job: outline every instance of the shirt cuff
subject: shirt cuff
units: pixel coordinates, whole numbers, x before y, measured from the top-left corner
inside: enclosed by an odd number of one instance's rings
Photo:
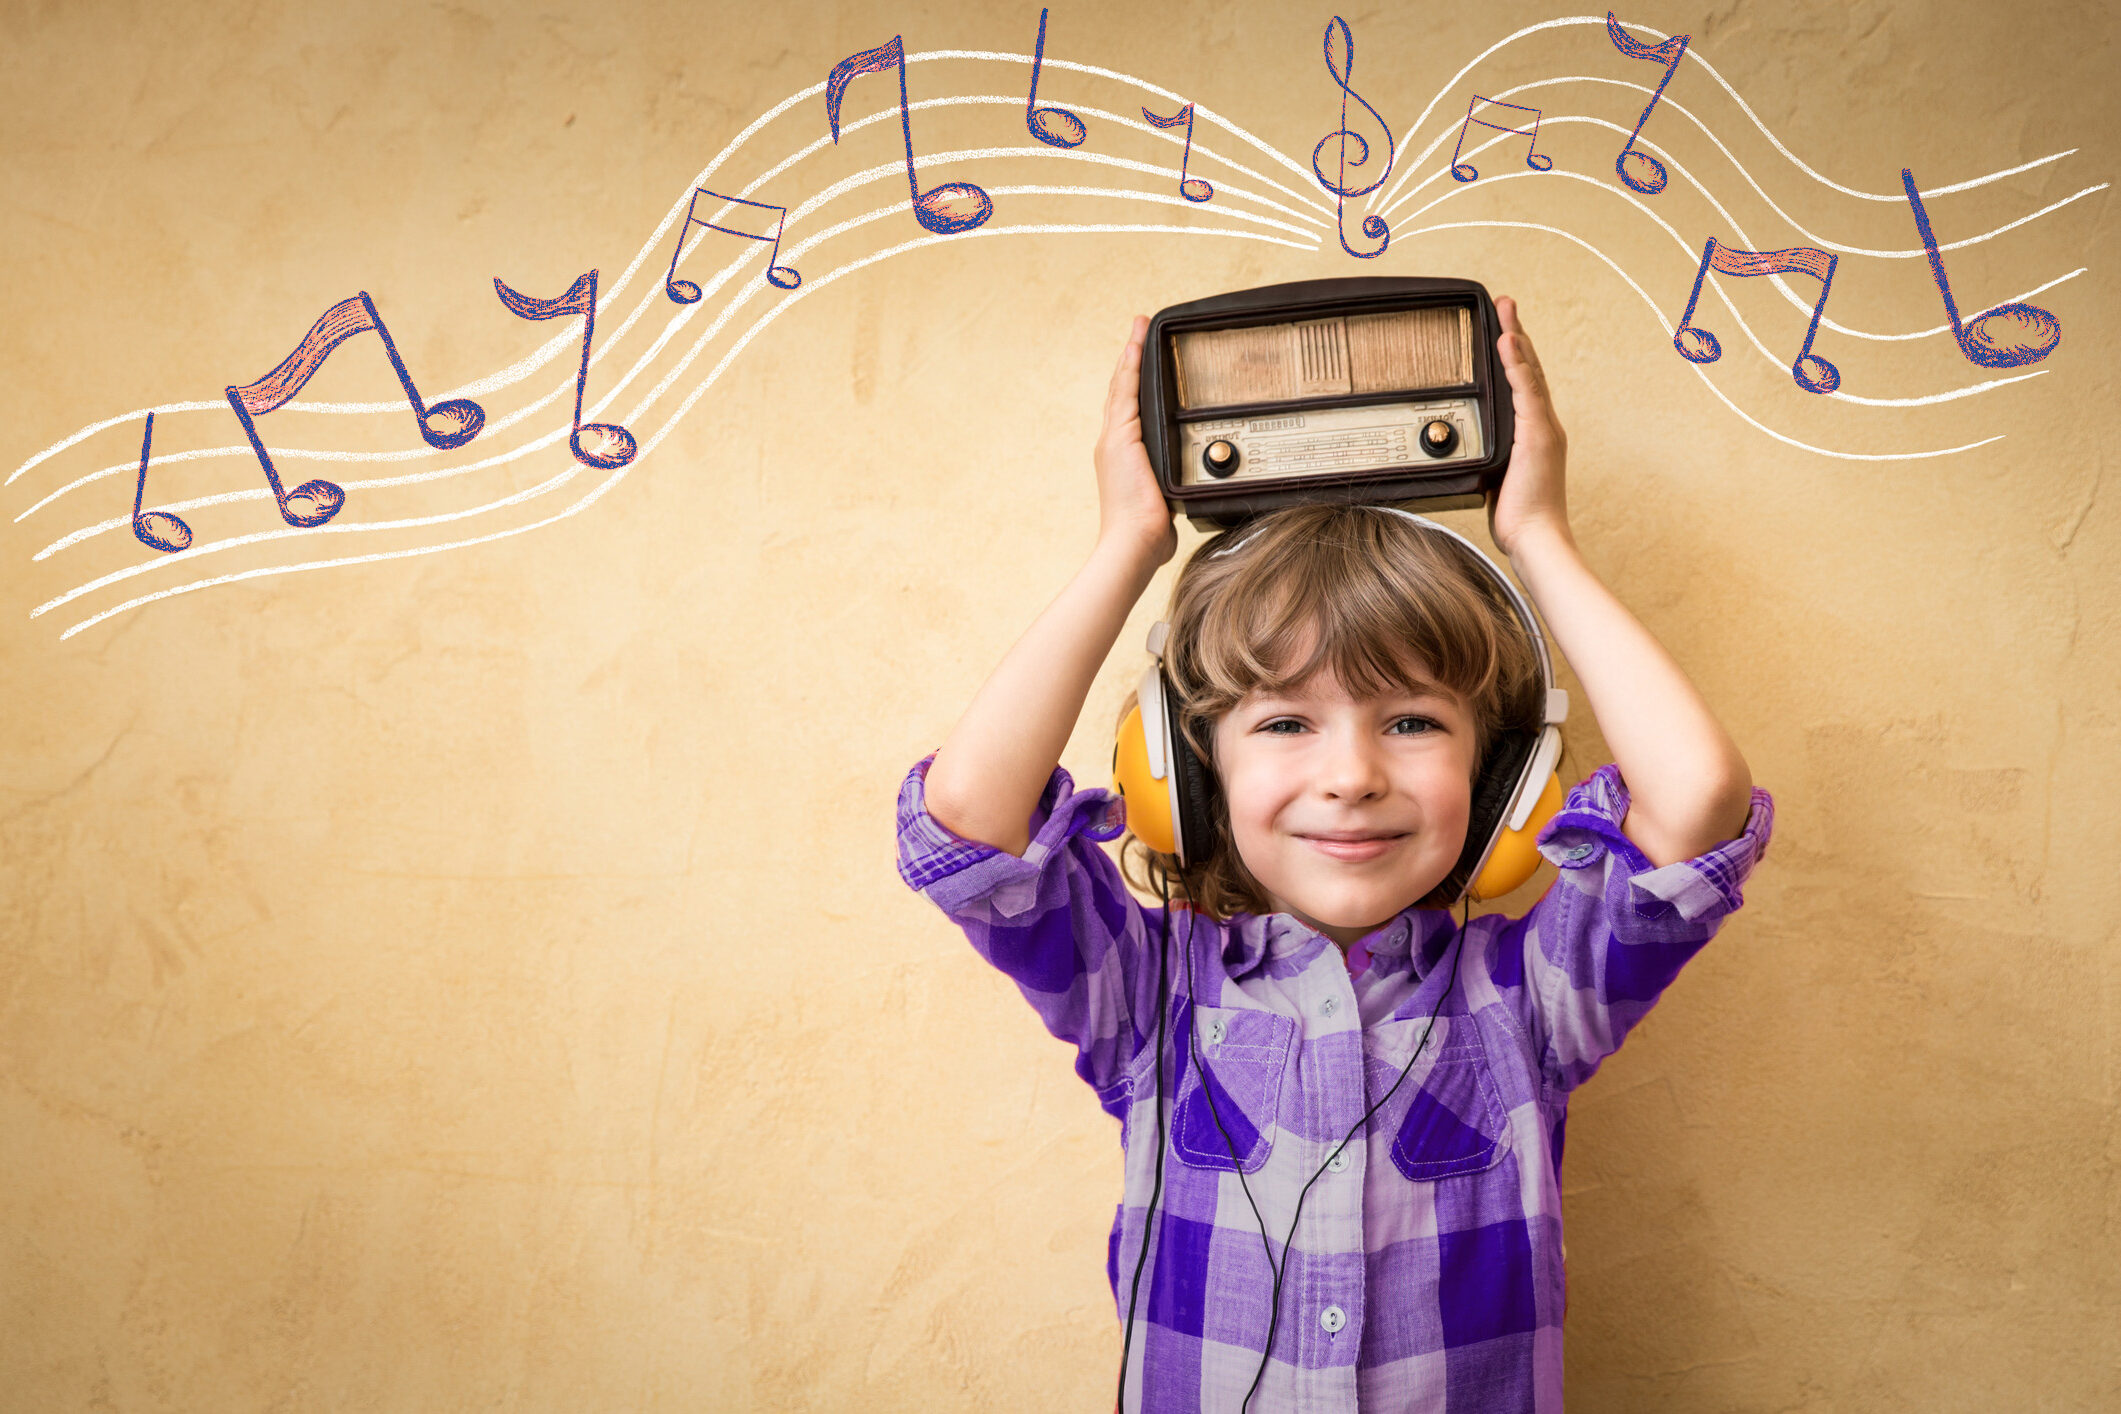
[[[925,808],[924,779],[934,758],[934,752],[914,765],[902,785],[897,812],[899,871],[906,883],[952,914],[984,898],[995,913],[1013,917],[1033,905],[1043,867],[1073,835],[1104,843],[1125,831],[1124,801],[1114,792],[1102,789],[1076,790],[1068,773],[1056,765],[1028,821],[1031,839],[1021,858],[983,843],[963,839],[934,819]]]
[[[1766,849],[1773,825],[1773,802],[1767,790],[1753,789],[1749,814],[1741,833],[1692,859],[1656,867],[1624,833],[1621,827],[1631,798],[1616,764],[1607,764],[1571,790],[1564,806],[1541,832],[1536,844],[1543,856],[1565,872],[1605,867],[1608,859],[1628,878],[1635,914],[1646,919],[1674,916],[1689,921],[1733,911],[1742,905],[1742,885]]]

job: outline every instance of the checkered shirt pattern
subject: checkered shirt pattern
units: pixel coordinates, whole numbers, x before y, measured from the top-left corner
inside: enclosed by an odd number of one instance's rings
[[[922,790],[930,755],[908,773],[898,803],[899,869],[1023,992],[1050,1033],[1076,1047],[1075,1068],[1121,1125],[1125,1185],[1107,1250],[1116,1314],[1124,1321],[1155,1175],[1156,1071],[1162,1066],[1165,1173],[1135,1317],[1125,1410],[1237,1412],[1269,1340],[1271,1275],[1255,1202],[1283,1280],[1267,1366],[1251,1410],[1560,1414],[1565,1297],[1559,1176],[1568,1097],[1610,1055],[1730,912],[1772,832],[1773,802],[1758,789],[1742,834],[1693,860],[1656,868],[1621,831],[1629,796],[1614,765],[1578,784],[1537,842],[1559,877],[1524,918],[1478,915],[1463,931],[1449,912],[1409,908],[1342,953],[1287,913],[1215,921],[1175,904],[1169,914],[1132,896],[1102,844],[1123,832],[1124,805],[1110,790],[1076,790],[1066,770],[1055,769],[1031,819],[1032,839],[1022,858],[956,837],[926,812]],[[1166,949],[1166,1041],[1157,1056],[1158,949]],[[1328,1167],[1343,1138],[1387,1091],[1392,1096]],[[1301,1191],[1301,1224],[1283,1248]],[[1440,1000],[1432,1035],[1413,1054]]]

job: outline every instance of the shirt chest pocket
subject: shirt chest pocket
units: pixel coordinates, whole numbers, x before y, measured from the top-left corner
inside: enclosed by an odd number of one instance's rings
[[[1434,1056],[1433,1064],[1418,1062],[1378,1117],[1394,1136],[1390,1148],[1391,1161],[1405,1179],[1422,1182],[1484,1171],[1497,1163],[1508,1146],[1508,1123],[1476,1025],[1463,1017],[1439,1017],[1422,1054]],[[1387,1024],[1372,1034],[1368,1058],[1373,1093],[1381,1094],[1397,1080],[1428,1023],[1426,1017]]]
[[[1191,1025],[1198,1044],[1198,1065],[1185,1029],[1189,1017],[1180,1016],[1177,1037],[1181,1046],[1178,1063],[1181,1072],[1173,1114],[1173,1149],[1183,1163],[1196,1168],[1257,1172],[1270,1155],[1281,1089],[1296,1028],[1294,1020],[1268,1011],[1203,1006],[1192,1007]]]

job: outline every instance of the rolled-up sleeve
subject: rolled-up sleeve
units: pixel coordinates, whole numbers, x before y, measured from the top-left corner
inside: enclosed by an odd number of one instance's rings
[[[1576,786],[1537,841],[1541,853],[1561,871],[1557,880],[1523,921],[1498,937],[1511,955],[1500,959],[1498,981],[1515,981],[1520,1015],[1542,1052],[1541,1064],[1549,1083],[1565,1091],[1581,1085],[1622,1042],[1691,958],[1742,903],[1742,886],[1767,847],[1774,818],[1769,793],[1756,788],[1742,833],[1693,859],[1656,867],[1622,831],[1630,797],[1615,765],[1607,765]]]
[[[1098,845],[1123,833],[1124,805],[1113,792],[1075,789],[1067,771],[1056,767],[1029,820],[1031,840],[1021,858],[988,845],[962,839],[934,819],[925,807],[924,782],[933,754],[917,763],[902,784],[897,813],[898,864],[901,877],[962,929],[978,953],[1015,982],[1050,1033],[1078,1048],[1076,1070],[1102,1095],[1119,1082],[1142,1045],[1135,1017],[1155,1018],[1156,952],[1164,911],[1144,906],[1127,891],[1116,864]]]

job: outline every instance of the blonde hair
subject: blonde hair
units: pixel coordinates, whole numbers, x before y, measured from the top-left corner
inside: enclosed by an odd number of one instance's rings
[[[1327,667],[1347,693],[1365,699],[1425,678],[1458,694],[1471,710],[1476,730],[1474,781],[1497,735],[1508,730],[1536,731],[1543,718],[1543,681],[1536,648],[1503,589],[1463,544],[1403,517],[1362,507],[1307,505],[1274,512],[1206,543],[1181,570],[1173,591],[1164,661],[1185,737],[1212,777],[1215,722],[1253,691],[1290,690]],[[1185,866],[1128,833],[1122,844],[1122,874],[1139,888],[1169,895],[1214,918],[1273,912],[1272,902],[1232,845],[1227,804],[1217,788],[1210,799],[1216,837]],[[1464,868],[1458,866],[1422,902],[1446,903],[1465,886]],[[1301,663],[1295,656],[1307,635],[1314,641]],[[1236,553],[1217,553],[1242,541]]]

